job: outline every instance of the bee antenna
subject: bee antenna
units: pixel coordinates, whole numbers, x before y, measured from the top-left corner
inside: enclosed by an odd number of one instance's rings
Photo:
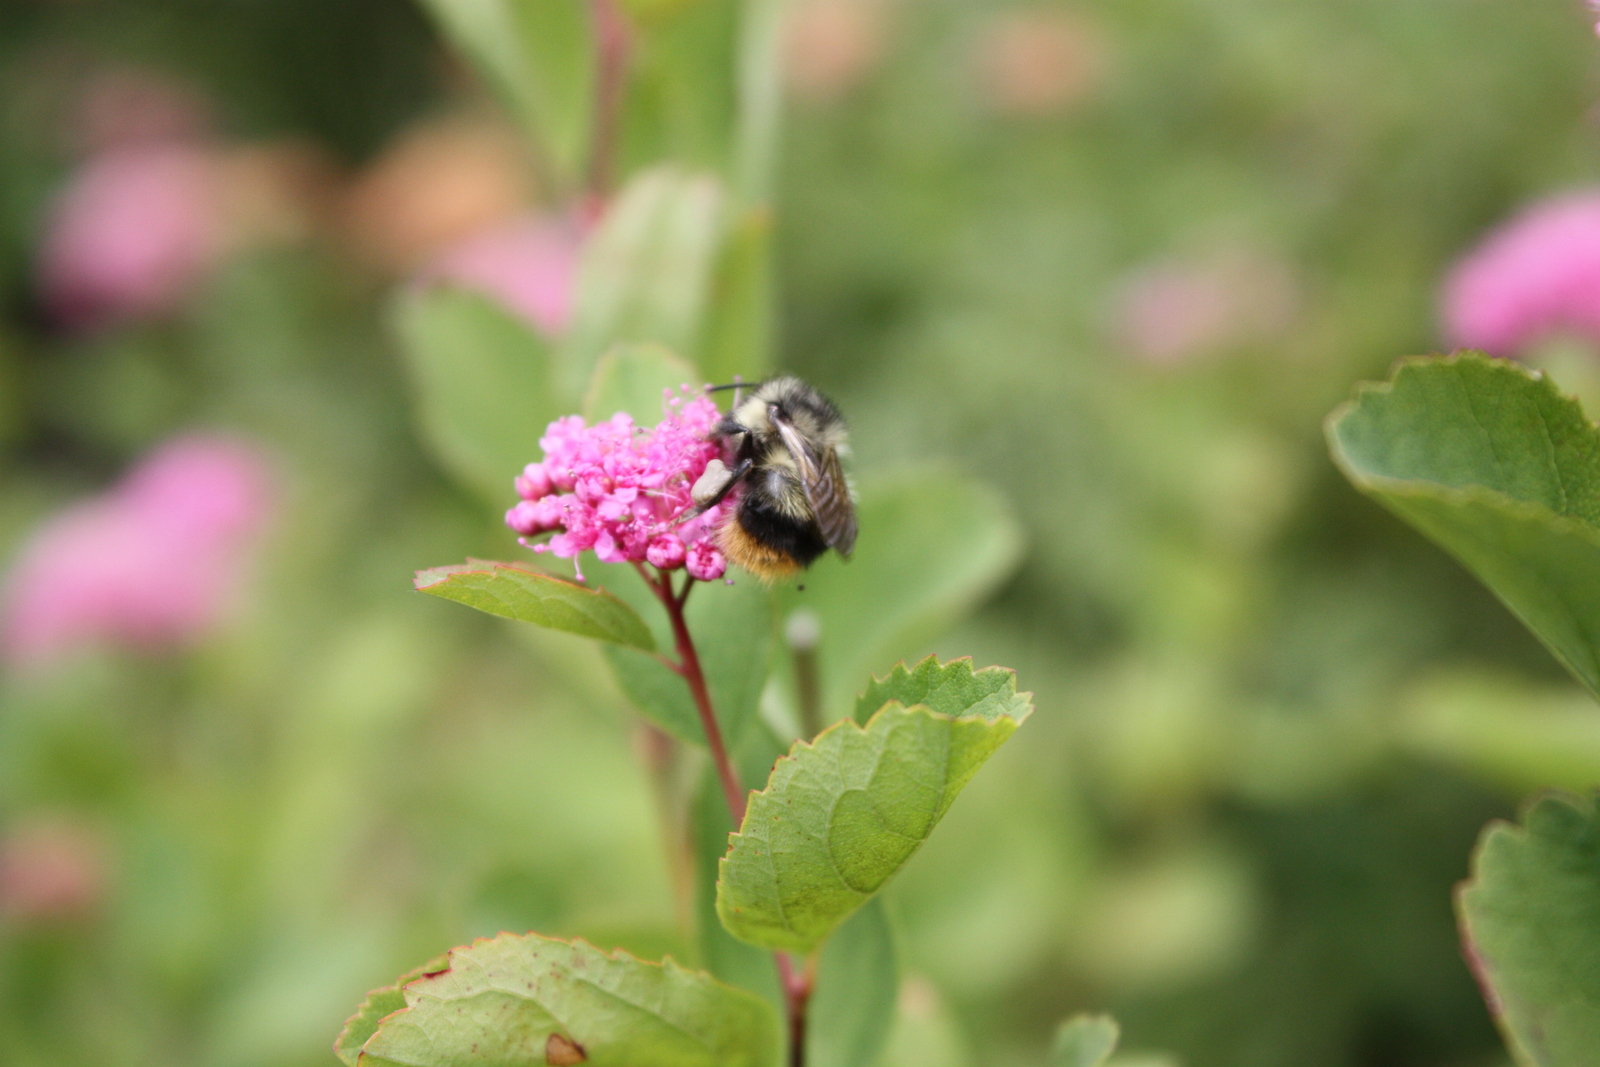
[[[704,390],[708,393],[731,389],[735,391],[733,405],[736,409],[741,404],[743,381],[742,376],[735,374],[731,383],[716,385],[707,385]]]

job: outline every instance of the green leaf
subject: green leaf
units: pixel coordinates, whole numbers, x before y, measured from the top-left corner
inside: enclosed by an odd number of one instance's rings
[[[813,742],[798,742],[774,768],[766,790],[755,794],[719,870],[717,912],[731,934],[755,945],[804,953],[812,950],[883,885],[922,844],[966,782],[1032,710],[1028,694],[1015,694],[1013,673],[995,667],[974,673],[969,659],[940,665],[930,657],[911,672],[900,666],[872,692],[889,701],[862,726],[848,719],[822,732]],[[952,715],[959,702],[951,694],[964,691],[977,697],[970,707]],[[916,701],[928,695],[948,710],[938,711]]]
[[[575,190],[587,155],[595,71],[591,18],[584,0],[424,0],[445,33],[483,75],[530,134],[544,168],[546,183],[558,190]]]
[[[1520,1063],[1529,1067],[1590,1067],[1600,1046],[1600,816],[1593,799],[1551,794],[1534,802],[1519,826],[1495,823],[1482,835],[1474,861],[1472,877],[1458,892],[1458,910],[1463,924],[1464,946],[1499,1024]]]
[[[633,609],[609,592],[534,571],[518,564],[471,560],[467,564],[445,566],[418,571],[414,581],[416,590],[456,601],[491,614],[638,649],[653,650],[655,645],[648,627]]]
[[[659,345],[633,344],[618,346],[601,358],[586,393],[583,414],[591,425],[608,419],[620,412],[627,412],[639,426],[653,427],[663,415],[664,390],[672,390],[677,396],[682,385],[700,386],[699,375],[692,366]]]
[[[737,71],[737,105],[733,168],[734,189],[741,203],[747,207],[770,204],[781,130],[784,62],[783,50],[787,0],[745,0],[739,32]]]
[[[402,294],[393,308],[392,319],[413,387],[423,437],[448,470],[487,500],[503,504],[514,500],[512,481],[525,464],[539,457],[538,440],[551,420],[562,413],[551,388],[547,346],[526,324],[486,297],[445,286]]]
[[[1600,696],[1600,437],[1574,400],[1561,394],[1546,378],[1513,364],[1466,353],[1457,357],[1404,360],[1389,384],[1363,385],[1354,401],[1333,414],[1327,426],[1334,458],[1352,482],[1444,547],[1483,581],[1591,691]]]
[[[770,671],[776,644],[776,619],[772,594],[753,579],[743,578],[730,587],[721,583],[699,583],[685,605],[685,620],[696,647],[714,709],[727,744],[736,746],[758,714],[760,697]],[[682,741],[703,745],[705,741],[696,708],[684,679],[654,657],[614,646],[605,650],[624,693],[640,712]],[[658,648],[673,648],[675,644],[664,610],[648,603],[655,598],[639,581],[622,586],[622,594],[650,623]]]
[[[897,702],[906,706],[923,706],[951,718],[976,715],[988,720],[1004,716],[1019,723],[1029,714],[1031,693],[1016,693],[1014,672],[994,667],[973,671],[970,658],[959,659],[943,665],[930,655],[911,669],[900,663],[885,678],[873,678],[857,702],[855,718],[863,722],[886,703]]]
[[[974,607],[1009,575],[1020,557],[1022,540],[1019,526],[1004,498],[986,484],[952,471],[935,469],[908,472],[862,482],[858,499],[859,539],[849,562],[830,552],[817,561],[798,584],[778,591],[784,613],[804,605],[816,612],[822,623],[817,655],[825,722],[845,716],[852,707],[861,680],[884,665],[916,654]]]
[[[777,1014],[760,998],[725,985],[705,974],[684,970],[669,959],[662,964],[645,963],[619,951],[608,955],[585,943],[505,934],[451,951],[449,970],[405,985],[405,1009],[385,1019],[362,1048],[358,1063],[364,1067],[457,1067],[465,1063],[513,1065],[582,1062],[597,1067],[767,1067],[777,1062]],[[582,1060],[555,1058],[558,1047],[571,1055],[581,1049]]]
[[[1111,1016],[1080,1014],[1062,1023],[1058,1029],[1052,1046],[1051,1067],[1102,1067],[1117,1047],[1121,1029]]]
[[[334,1050],[339,1059],[349,1067],[357,1067],[361,1047],[375,1033],[384,1018],[407,1007],[401,988],[410,982],[428,975],[440,973],[448,969],[449,957],[445,954],[403,975],[394,983],[371,991],[356,1013],[349,1019],[334,1045]]]
[[[563,385],[575,393],[582,389],[602,355],[620,343],[654,343],[696,361],[713,269],[722,234],[723,191],[715,178],[662,166],[641,173],[622,190],[585,248],[579,270],[573,318],[561,353],[560,374]]]
[[[657,0],[641,9],[636,3],[636,37],[622,140],[624,157],[635,160],[674,160],[686,166],[732,174],[737,88],[735,76],[740,29],[750,0]]]
[[[814,991],[809,1002],[807,1021],[807,1067],[873,1067],[882,1051],[894,1021],[898,988],[898,969],[892,934],[882,899],[876,896],[854,913],[824,945],[819,954]]]

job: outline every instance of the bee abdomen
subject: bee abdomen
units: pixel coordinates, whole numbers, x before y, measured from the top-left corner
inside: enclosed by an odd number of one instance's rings
[[[747,496],[722,528],[719,538],[719,546],[731,561],[768,581],[786,576],[806,567],[827,550],[827,545],[814,522],[793,518],[763,504],[761,500]]]

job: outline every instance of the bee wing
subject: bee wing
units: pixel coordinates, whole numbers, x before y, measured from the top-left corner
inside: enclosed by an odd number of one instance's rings
[[[836,451],[828,447],[821,457],[815,453],[802,435],[786,421],[773,419],[781,438],[795,460],[808,503],[825,542],[845,557],[849,556],[857,536],[857,523],[848,485]]]

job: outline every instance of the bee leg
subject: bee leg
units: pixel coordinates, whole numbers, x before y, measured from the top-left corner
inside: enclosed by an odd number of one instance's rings
[[[703,501],[697,501],[697,508],[699,512],[703,512],[720,503],[744,477],[749,471],[753,465],[753,460],[745,459],[730,472],[725,482],[709,497]]]
[[[703,499],[696,499],[695,506],[684,513],[671,524],[676,526],[698,516],[723,501],[732,490],[749,471],[754,463],[747,458],[731,471],[725,471],[726,476],[719,486]],[[703,474],[701,481],[696,483],[697,490],[706,479]],[[714,473],[708,465],[707,474]],[[712,461],[720,465],[720,461]]]

